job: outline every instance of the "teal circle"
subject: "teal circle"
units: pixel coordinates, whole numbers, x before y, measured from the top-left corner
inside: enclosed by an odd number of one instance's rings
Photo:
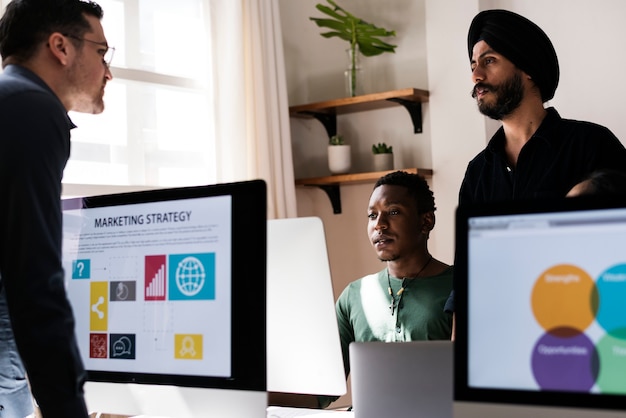
[[[609,334],[614,337],[622,340],[626,340],[626,315],[623,315],[623,307],[626,300],[626,264],[619,264],[611,267],[599,275],[596,284],[599,295],[599,305],[596,319],[599,325]]]

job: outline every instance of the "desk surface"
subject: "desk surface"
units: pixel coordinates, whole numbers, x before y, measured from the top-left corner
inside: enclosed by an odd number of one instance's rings
[[[299,408],[287,407],[271,406],[267,408],[267,418],[297,418],[301,417],[310,418],[331,418],[333,415],[337,417],[350,418],[354,418],[354,412],[343,410],[329,410],[317,409]],[[101,413],[103,414],[92,413],[89,418],[165,418],[163,417],[156,417],[143,415],[133,416]]]
[[[342,410],[314,409],[289,407],[271,406],[267,408],[267,418],[297,418],[301,417],[310,418],[330,418],[334,416],[338,418],[342,417],[345,418],[354,418],[354,413],[350,411]]]

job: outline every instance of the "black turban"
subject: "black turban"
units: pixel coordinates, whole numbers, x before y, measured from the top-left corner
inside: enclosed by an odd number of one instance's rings
[[[550,40],[543,30],[534,23],[522,16],[506,10],[487,10],[479,13],[475,16],[470,26],[468,34],[468,53],[471,61],[474,45],[482,39],[495,51],[509,59],[514,65],[529,75],[534,81],[540,90],[543,103],[553,98],[559,81],[559,67],[556,52]]]

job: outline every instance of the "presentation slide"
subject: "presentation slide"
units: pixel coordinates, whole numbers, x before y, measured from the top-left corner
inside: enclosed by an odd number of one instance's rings
[[[517,227],[486,229],[470,233],[469,256],[469,382],[472,387],[532,390],[552,390],[591,393],[626,394],[626,266],[626,216],[622,210],[620,221],[580,221],[557,223],[544,221]]]
[[[231,377],[231,196],[212,197],[64,211],[63,260],[68,294],[76,320],[76,333],[86,370],[227,377]]]

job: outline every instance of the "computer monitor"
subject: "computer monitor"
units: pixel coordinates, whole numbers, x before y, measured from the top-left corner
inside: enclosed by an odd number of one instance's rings
[[[87,372],[86,400],[90,412],[178,417],[217,416],[240,417],[265,417],[267,404],[266,379],[266,184],[260,180],[226,184],[156,190],[63,200],[63,264],[66,274],[67,293],[75,314],[77,340]]]
[[[288,393],[341,396],[346,393],[346,381],[334,303],[334,297],[323,222],[319,217],[302,217],[268,220],[267,300],[268,364],[268,391]]]
[[[459,207],[456,216],[456,256],[455,275],[456,315],[454,418],[524,417],[543,418],[626,417],[626,214],[626,201],[616,202],[582,199],[561,199],[557,201],[532,201]]]

